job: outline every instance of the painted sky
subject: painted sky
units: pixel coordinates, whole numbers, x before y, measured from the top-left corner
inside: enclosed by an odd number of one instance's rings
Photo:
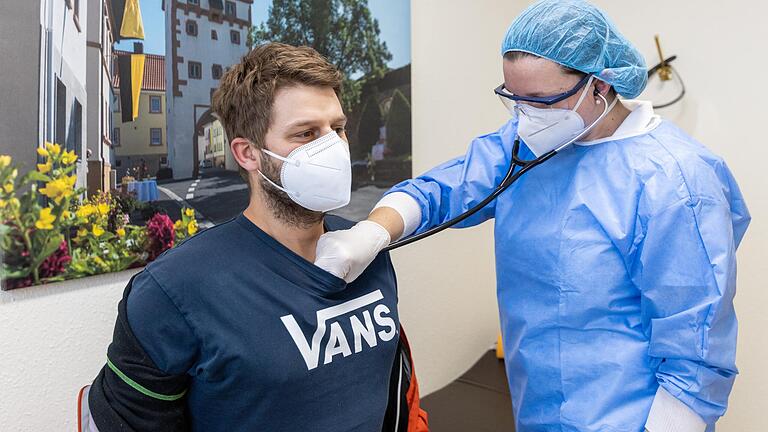
[[[379,23],[382,41],[385,41],[393,57],[388,66],[395,69],[411,62],[410,35],[410,0],[369,0],[369,7],[374,17]],[[140,2],[145,32],[144,52],[165,55],[164,32],[164,18],[160,0],[141,0]],[[271,0],[255,0],[252,9],[252,19],[255,25],[264,21],[267,17]],[[117,49],[132,50],[133,41],[124,41],[116,44]]]

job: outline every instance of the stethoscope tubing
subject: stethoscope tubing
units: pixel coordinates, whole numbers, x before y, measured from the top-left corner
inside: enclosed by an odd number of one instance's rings
[[[460,223],[475,214],[481,210],[505,191],[521,177],[530,170],[548,160],[556,154],[558,150],[553,150],[535,159],[527,161],[519,159],[518,154],[519,153],[520,141],[518,136],[514,142],[511,161],[505,177],[492,193],[476,205],[460,215],[450,220],[440,224],[421,233],[393,242],[382,250],[386,251],[390,251],[415,242],[438,233],[444,230]],[[517,167],[521,168],[514,172]]]
[[[433,227],[421,233],[391,243],[382,251],[390,251],[426,238],[458,224],[475,214],[481,210],[505,191],[521,177],[529,171],[545,162],[564,149],[588,133],[609,113],[618,100],[614,100],[609,106],[604,96],[600,95],[606,107],[604,111],[591,125],[576,136],[554,149],[532,160],[523,160],[519,159],[520,137],[516,137],[513,146],[510,165],[504,178],[492,193],[476,205],[460,215],[454,218]],[[521,168],[515,172],[515,167]]]

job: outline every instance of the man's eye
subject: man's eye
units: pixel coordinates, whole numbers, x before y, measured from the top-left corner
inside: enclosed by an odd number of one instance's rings
[[[346,132],[346,128],[344,127],[339,127],[335,128],[335,130],[338,135],[341,135]]]
[[[312,138],[314,134],[315,133],[311,130],[307,130],[297,135],[298,137],[305,138]]]

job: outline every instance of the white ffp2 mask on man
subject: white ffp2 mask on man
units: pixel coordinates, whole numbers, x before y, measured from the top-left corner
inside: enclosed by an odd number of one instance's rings
[[[312,211],[325,212],[340,208],[348,204],[350,200],[351,190],[351,164],[348,144],[334,131],[295,149],[285,158],[265,149],[261,149],[266,154],[283,162],[280,177],[282,186],[278,185],[259,171],[260,175],[268,182],[278,189],[284,192],[295,202],[301,206]]]

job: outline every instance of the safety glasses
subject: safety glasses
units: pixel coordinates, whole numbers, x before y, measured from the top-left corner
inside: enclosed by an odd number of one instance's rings
[[[537,104],[552,105],[566,99],[575,94],[587,83],[592,75],[587,73],[572,89],[566,92],[551,96],[539,97],[529,97],[516,95],[505,89],[503,82],[501,85],[494,89],[494,91],[501,99],[502,103],[511,111],[518,102],[536,103]]]

